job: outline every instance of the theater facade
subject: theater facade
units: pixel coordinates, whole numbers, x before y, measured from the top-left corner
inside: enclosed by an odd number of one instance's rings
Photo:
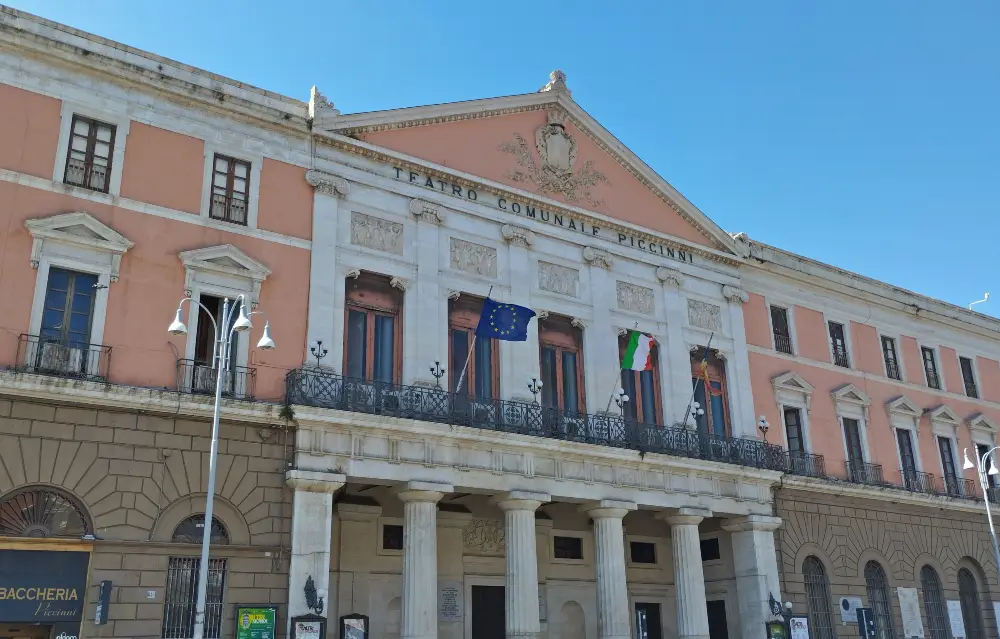
[[[0,370],[0,637],[193,637],[200,539],[211,536],[206,637],[245,637],[252,620],[266,636],[305,636],[292,619],[324,620],[330,638],[349,620],[375,638],[757,639],[788,614],[815,639],[858,635],[856,608],[872,608],[880,637],[996,638],[996,570],[978,475],[962,468],[965,451],[974,461],[993,447],[1000,410],[998,321],[814,261],[720,228],[576,103],[561,71],[523,95],[346,115],[314,86],[306,103],[0,6],[0,215],[4,216]],[[213,324],[225,300],[239,300],[254,323],[249,334],[238,334],[222,377],[222,421],[214,515],[204,521],[213,396],[217,381]],[[493,339],[479,330],[485,300],[533,311],[524,341]],[[641,370],[621,369],[636,332],[648,346]],[[180,302],[187,335],[166,332]],[[266,321],[276,350],[256,349]]]

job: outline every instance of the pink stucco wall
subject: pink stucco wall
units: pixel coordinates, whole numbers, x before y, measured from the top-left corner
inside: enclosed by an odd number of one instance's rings
[[[905,335],[900,337],[900,347],[902,355],[905,372],[905,381],[913,384],[926,385],[926,377],[924,372],[920,350],[916,340],[913,338]]]
[[[261,173],[260,199],[258,209],[258,228],[304,239],[311,239],[312,213],[314,190],[306,181],[305,176],[307,169],[265,157]]]
[[[37,177],[52,179],[59,132],[61,101],[10,86],[0,84],[0,168],[16,171]]]
[[[952,348],[944,346],[939,346],[938,351],[940,360],[938,364],[943,383],[944,389],[950,392],[965,395],[964,385],[960,371],[957,352]]]
[[[772,337],[768,317],[769,311],[764,297],[755,293],[750,293],[750,299],[744,306],[744,312],[747,344],[768,348],[772,347]]]
[[[365,141],[485,178],[562,201],[567,201],[564,195],[553,193],[541,193],[534,184],[514,181],[509,174],[526,169],[518,165],[513,155],[501,152],[498,147],[502,144],[515,141],[515,134],[521,134],[538,166],[542,165],[535,150],[535,131],[548,121],[544,109],[514,114],[368,133],[360,137]],[[566,131],[577,141],[578,151],[575,168],[578,172],[588,162],[607,179],[589,188],[593,202],[582,201],[570,203],[699,244],[711,246],[712,242],[633,176],[583,132],[567,120]]]
[[[796,331],[796,338],[797,354],[803,357],[819,361],[829,362],[831,358],[830,352],[829,341],[823,314],[812,309],[796,305],[794,313],[794,319]],[[763,322],[768,322],[767,318],[763,317]]]
[[[197,215],[200,211],[204,172],[204,140],[168,131],[133,121],[131,125],[126,143],[121,192],[123,197]]]
[[[851,337],[852,341],[850,355],[852,367],[873,374],[882,375],[884,370],[880,345],[876,328],[869,325],[851,321]]]

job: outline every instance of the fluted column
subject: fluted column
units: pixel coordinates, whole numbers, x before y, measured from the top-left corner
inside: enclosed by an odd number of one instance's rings
[[[671,527],[676,599],[676,623],[678,639],[708,639],[709,635],[708,618],[698,525],[706,517],[711,517],[711,511],[691,508],[681,508],[677,513],[661,516]]]
[[[535,532],[535,512],[541,504],[550,501],[550,495],[520,491],[513,491],[497,498],[497,506],[505,512],[506,596],[506,635],[508,639],[536,638],[541,631],[539,609],[537,548]]]
[[[724,521],[722,528],[731,533],[738,601],[743,636],[749,636],[747,632],[758,632],[763,623],[773,619],[769,603],[771,596],[781,602],[779,587],[777,561],[774,540],[774,532],[781,524],[781,519],[769,516],[752,515]]]
[[[437,639],[437,528],[436,524],[437,504],[446,492],[451,492],[451,487],[427,482],[409,482],[406,487],[398,492],[397,496],[404,504],[404,531],[401,639]]]
[[[598,639],[631,639],[631,617],[628,600],[624,541],[623,518],[629,511],[637,509],[635,503],[610,500],[603,500],[599,503],[584,506],[584,511],[592,518],[594,531],[598,614]]]

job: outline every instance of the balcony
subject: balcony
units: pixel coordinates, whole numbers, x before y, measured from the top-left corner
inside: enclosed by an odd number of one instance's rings
[[[107,383],[112,347],[84,343],[70,339],[21,334],[19,338],[16,364],[14,368],[18,372]]]
[[[886,483],[883,477],[883,470],[881,465],[855,460],[847,460],[845,464],[847,480],[854,483],[876,486],[884,486]]]
[[[177,363],[177,387],[179,392],[191,394],[215,395],[218,376],[218,370],[214,367],[188,359],[179,359]],[[254,401],[256,369],[232,365],[231,369],[223,372],[222,388],[221,395],[226,398],[245,401]]]
[[[796,475],[810,477],[822,478],[826,477],[824,456],[820,455],[801,453],[795,453],[789,452],[787,455],[787,472]]]
[[[898,362],[893,359],[887,358],[885,359],[885,363],[887,375],[890,379],[898,380],[902,380],[902,377]]]
[[[833,356],[835,365],[845,368],[850,368],[850,364],[848,354],[845,348],[840,346],[833,346]]]
[[[900,469],[901,483],[901,487],[907,491],[929,494],[937,494],[934,475],[910,469]]]
[[[936,493],[942,495],[963,499],[976,499],[975,483],[971,480],[957,477],[944,477],[939,479],[935,483]]]
[[[86,162],[86,161],[76,158],[68,158],[64,179],[65,183],[101,192],[107,192],[108,185],[107,178],[108,167]]]
[[[434,388],[401,385],[348,378],[318,369],[296,369],[286,375],[286,403],[464,426],[499,432],[519,434],[635,450],[645,453],[654,453],[729,463],[780,471],[786,470],[785,450],[780,447],[756,440],[718,436],[683,427],[650,426],[612,415],[594,415],[543,407],[535,403],[489,399],[477,399]]]
[[[776,332],[773,334],[775,350],[779,352],[791,355],[793,354],[792,342],[790,336],[781,334]]]

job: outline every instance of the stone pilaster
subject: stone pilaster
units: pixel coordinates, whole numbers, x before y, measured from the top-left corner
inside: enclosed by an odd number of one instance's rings
[[[678,512],[661,516],[671,527],[676,599],[676,623],[678,639],[709,639],[708,618],[698,525],[706,517],[712,516],[710,511],[691,508],[681,508]],[[753,632],[748,637],[757,636]]]
[[[437,621],[438,617],[437,602],[438,585],[437,576],[437,504],[446,492],[451,492],[452,486],[423,482],[410,482],[396,495],[404,504],[403,586],[402,593],[401,639],[437,639]]]
[[[293,491],[293,509],[291,551],[289,570],[289,598],[286,631],[290,632],[290,617],[312,613],[326,614],[330,604],[328,600],[331,552],[333,494],[346,483],[346,477],[340,474],[295,470],[286,472],[286,483]],[[322,599],[322,608],[318,610],[308,607],[305,594],[305,585],[311,579],[315,589],[318,603]]]
[[[334,275],[337,271],[337,247],[340,201],[347,198],[350,192],[350,183],[339,176],[311,169],[306,174],[306,181],[315,188],[313,214],[312,249],[311,253],[307,337],[304,361],[311,361],[310,346],[320,339],[330,354],[323,361],[324,365],[342,361],[342,339],[336,339],[335,335],[342,335],[342,327],[338,330],[336,318],[343,324],[343,308],[336,309],[338,299],[337,292],[338,286],[343,290],[343,281]]]
[[[629,511],[637,509],[635,503],[610,500],[603,500],[597,503],[586,505],[582,508],[593,520],[595,544],[596,579],[598,611],[598,639],[629,639],[631,635],[631,617],[628,599],[624,542],[623,518]]]
[[[593,302],[593,318],[583,333],[583,346],[586,374],[585,378],[587,405],[587,411],[591,413],[603,412],[607,410],[610,393],[620,382],[621,373],[617,366],[608,364],[619,360],[617,334],[612,325],[611,312],[616,306],[617,297],[614,277],[610,272],[612,265],[612,257],[606,251],[587,246],[583,250],[583,258],[589,267],[588,271]]]
[[[540,377],[539,366],[538,319],[528,323],[526,343],[501,341],[499,345],[501,361],[505,363],[501,368],[501,396],[524,401],[533,401],[527,385],[528,379]],[[508,262],[511,282],[519,283],[519,286],[513,286],[506,301],[531,308],[532,304],[531,295],[532,286],[527,285],[534,278],[537,282],[537,275],[532,275],[531,247],[534,241],[534,232],[524,228],[506,224],[501,229],[501,236],[508,245]]]
[[[739,608],[743,637],[760,631],[763,623],[772,620],[769,602],[771,594],[780,602],[778,570],[774,539],[774,532],[781,524],[781,518],[755,515],[725,520],[722,527],[731,533]]]
[[[447,356],[449,351],[447,343],[448,330],[447,313],[448,303],[439,285],[439,272],[437,268],[417,268],[415,283],[407,288],[404,298],[404,314],[408,315],[404,329],[404,335],[408,325],[414,329],[409,335],[419,335],[421,339],[403,339],[403,383],[433,386],[435,382],[428,369],[438,360],[443,368],[448,368]],[[416,249],[418,265],[437,264],[439,258],[440,228],[445,216],[444,208],[437,204],[423,200],[413,199],[409,206],[410,212],[416,219]],[[447,387],[448,375],[443,378]]]
[[[506,595],[506,638],[511,639],[534,639],[540,632],[537,545],[535,531],[535,512],[541,504],[550,501],[550,495],[518,491],[513,491],[497,498],[497,506],[505,512]]]

